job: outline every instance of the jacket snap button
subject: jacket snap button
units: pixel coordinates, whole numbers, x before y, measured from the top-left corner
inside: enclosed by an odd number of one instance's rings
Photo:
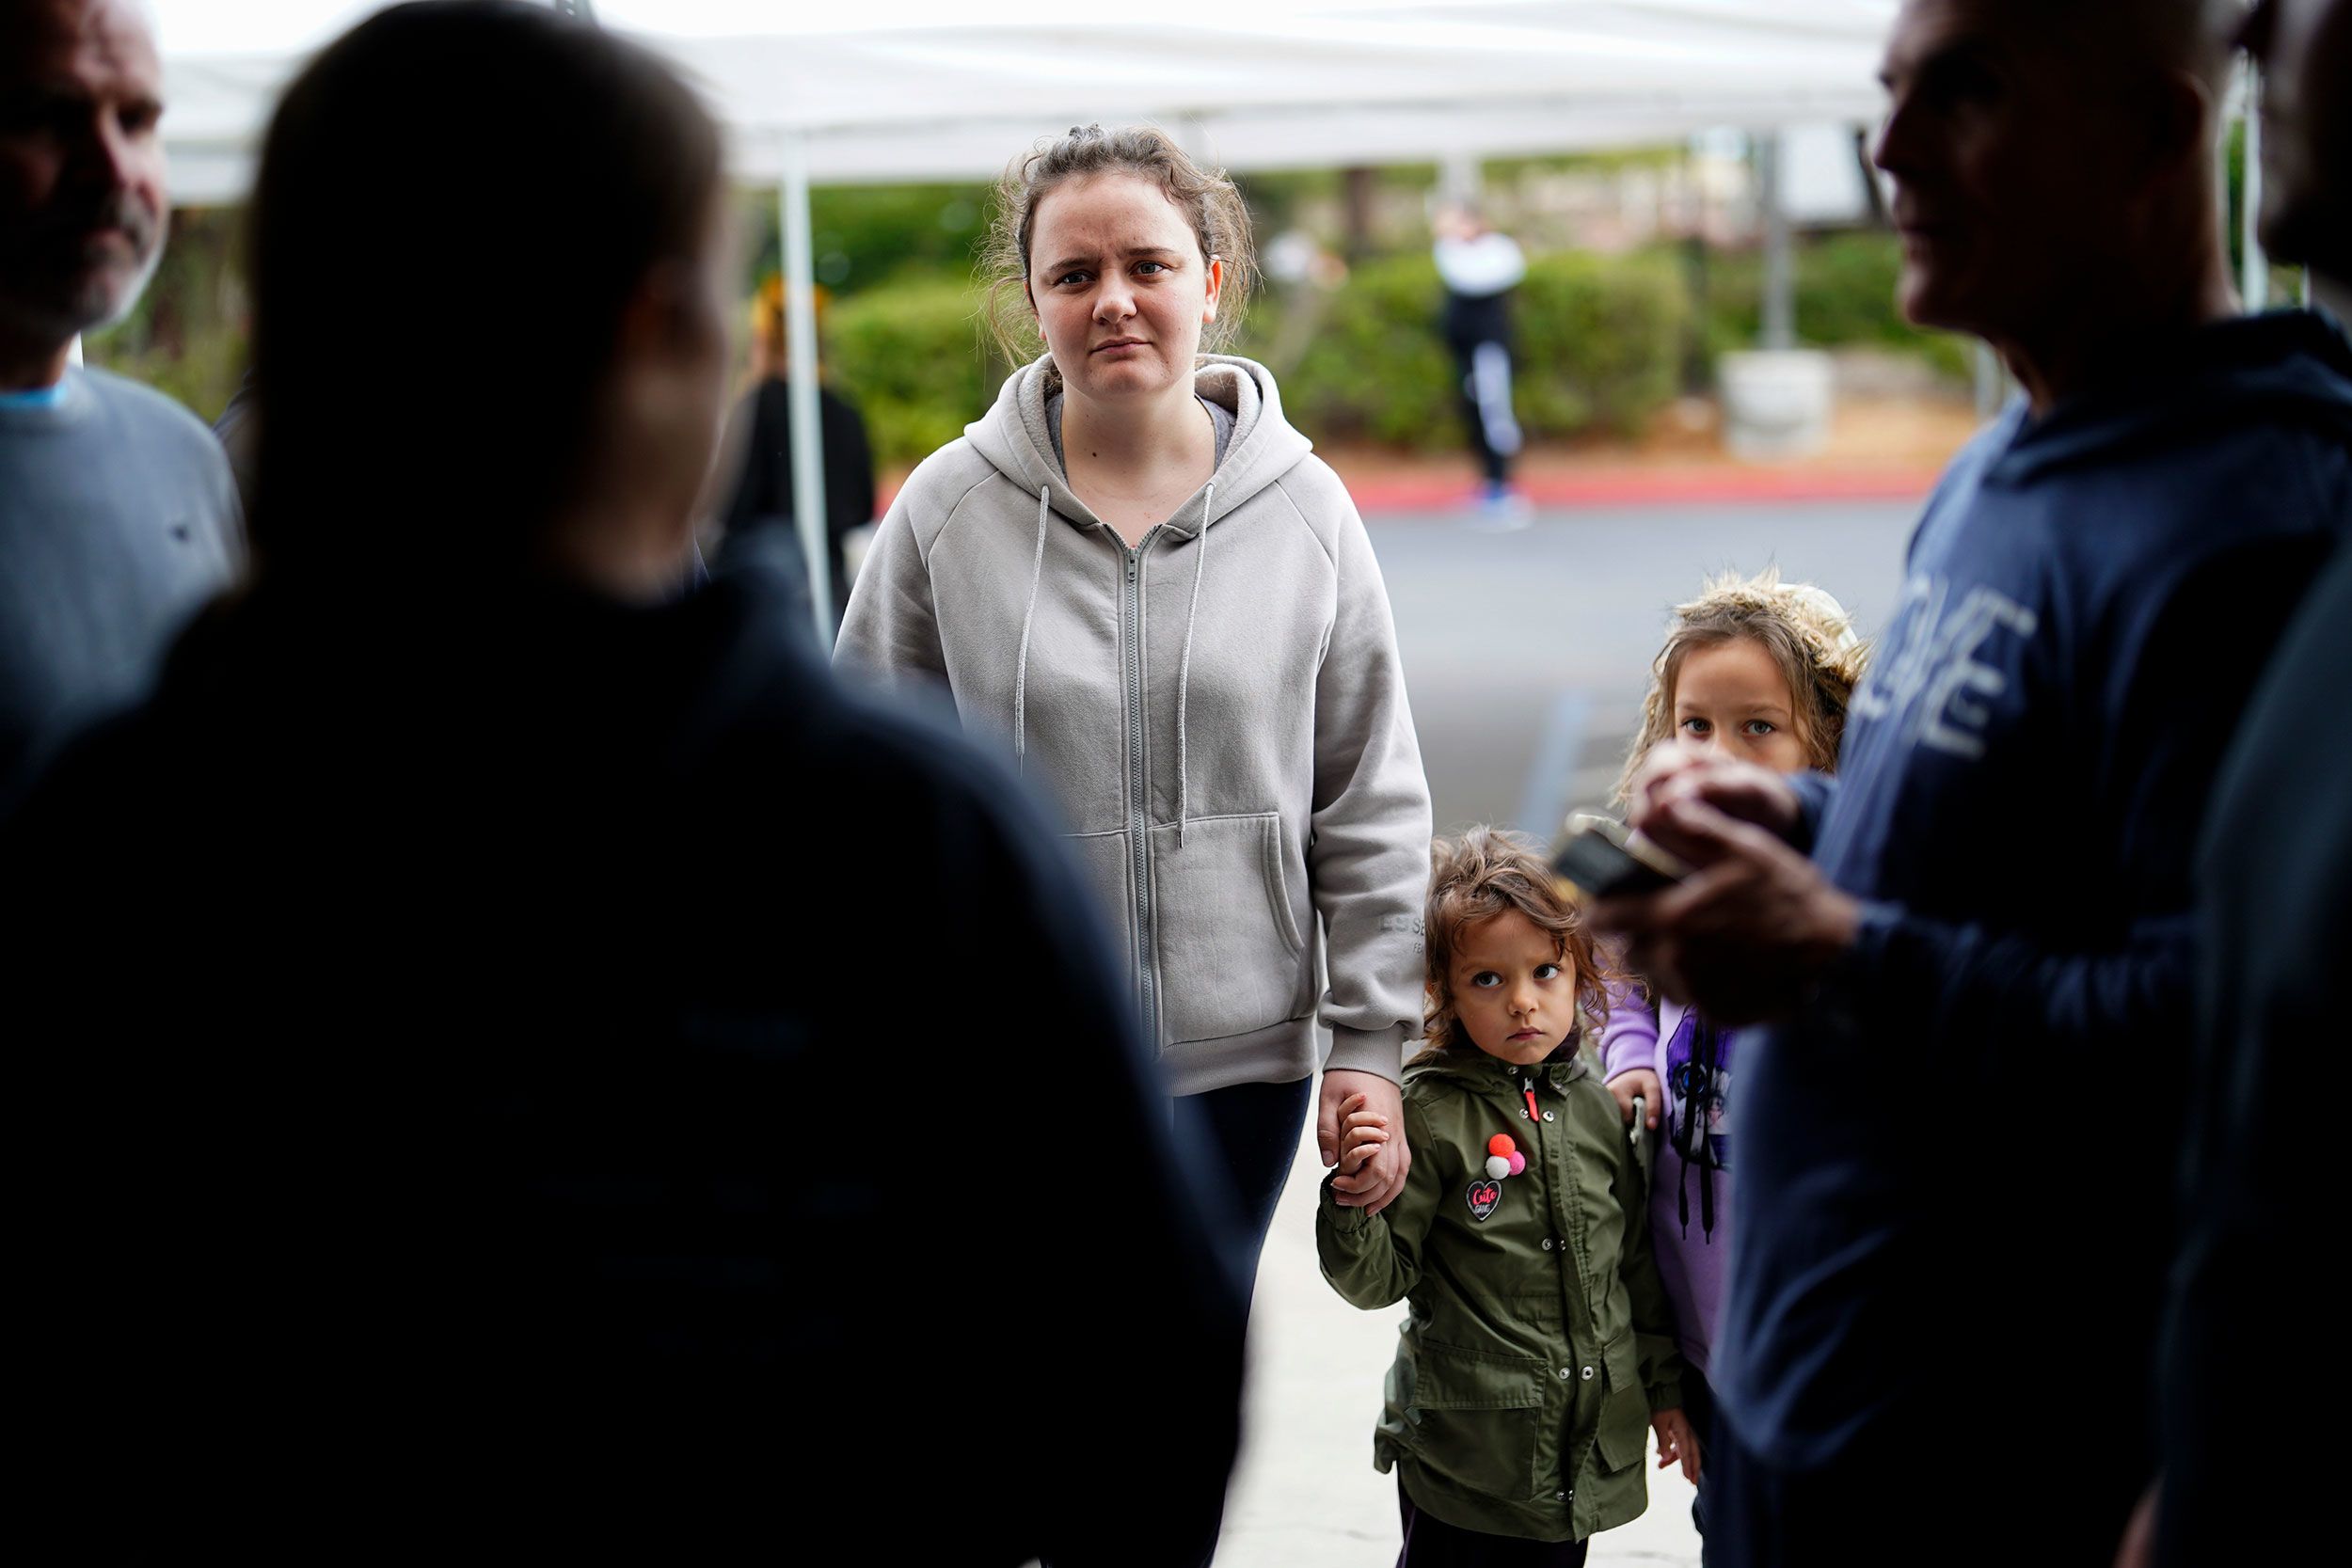
[[[1550,1110],[1546,1110],[1543,1114],[1543,1119],[1547,1122],[1551,1122],[1556,1119],[1555,1113]]]
[[[1558,1376],[1564,1381],[1569,1379],[1571,1375],[1570,1370],[1564,1368],[1559,1370]]]
[[[1553,1249],[1553,1243],[1551,1239],[1547,1237],[1541,1241],[1541,1246],[1543,1250],[1549,1251]]]
[[[1560,1491],[1555,1494],[1556,1500],[1565,1501],[1569,1497],[1570,1494],[1565,1491]]]
[[[1590,1381],[1594,1375],[1594,1368],[1587,1366],[1581,1369],[1581,1380]]]

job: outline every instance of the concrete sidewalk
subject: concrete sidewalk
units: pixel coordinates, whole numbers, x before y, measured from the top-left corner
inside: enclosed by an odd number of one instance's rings
[[[1384,1568],[1394,1561],[1400,1540],[1394,1479],[1373,1470],[1371,1435],[1404,1307],[1365,1313],[1347,1305],[1320,1278],[1313,1242],[1314,1207],[1323,1175],[1310,1124],[1262,1260],[1251,1328],[1252,1364],[1243,1448],[1216,1568]],[[1651,1469],[1649,1511],[1632,1524],[1595,1538],[1589,1560],[1592,1565],[1642,1564],[1698,1568],[1699,1541],[1690,1523],[1691,1488],[1679,1475]]]

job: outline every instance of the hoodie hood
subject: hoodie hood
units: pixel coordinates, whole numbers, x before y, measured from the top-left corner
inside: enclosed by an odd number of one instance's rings
[[[1161,526],[1187,537],[1197,536],[1209,523],[1237,508],[1297,466],[1311,451],[1311,442],[1286,423],[1274,377],[1262,364],[1238,356],[1208,355],[1198,359],[1193,380],[1197,395],[1224,408],[1235,418],[1232,436],[1210,483]],[[1050,511],[1076,527],[1101,526],[1101,520],[1071,490],[1055,451],[1047,412],[1049,402],[1064,388],[1060,372],[1049,353],[1008,377],[990,411],[964,430],[975,451],[1029,496],[1045,495]]]
[[[2038,420],[2021,402],[2012,407],[2007,447],[1987,476],[1995,483],[2026,483],[2082,463],[2102,461],[2132,451],[2162,448],[2190,435],[2206,441],[2217,431],[2251,425],[2298,425],[2352,443],[2352,344],[2332,319],[2310,310],[2288,310],[2222,320],[2155,346],[2149,358],[2062,401]]]

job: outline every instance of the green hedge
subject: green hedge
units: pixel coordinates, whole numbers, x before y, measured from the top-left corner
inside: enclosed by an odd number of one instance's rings
[[[1693,320],[1684,255],[1660,247],[1615,257],[1565,252],[1534,258],[1513,305],[1518,335],[1517,411],[1534,439],[1635,432],[1675,394],[1693,336],[1711,354],[1756,343],[1762,261],[1753,251],[1708,257],[1705,319]],[[1330,294],[1274,292],[1254,302],[1234,351],[1265,360],[1277,372],[1290,420],[1315,439],[1356,439],[1411,449],[1449,449],[1461,441],[1453,363],[1438,331],[1441,293],[1432,261],[1419,253],[1362,263]],[[977,328],[978,289],[956,279],[893,283],[843,300],[829,313],[830,374],[865,410],[882,463],[911,464],[954,436],[990,403],[1006,368]],[[1865,233],[1826,237],[1799,246],[1795,260],[1797,334],[1807,344],[1877,346],[1918,355],[1957,378],[1969,371],[1963,341],[1904,324],[1893,300],[1899,256],[1891,235]]]
[[[1004,370],[993,350],[985,348],[977,322],[978,290],[960,280],[904,284],[873,290],[845,300],[829,311],[826,325],[828,377],[864,414],[878,461],[885,465],[913,463],[954,438],[993,402]]]
[[[1795,332],[1801,343],[1818,346],[1872,346],[1919,356],[1948,376],[1963,380],[1971,374],[1969,343],[1957,336],[1916,328],[1902,318],[1895,297],[1900,264],[1899,239],[1885,231],[1863,231],[1820,237],[1798,245],[1793,251]],[[1707,265],[1707,343],[1712,354],[1756,346],[1760,328],[1763,261],[1759,252],[1712,253]]]
[[[1690,313],[1685,293],[1672,263],[1654,256],[1611,257],[1564,253],[1534,260],[1513,303],[1518,363],[1514,398],[1523,429],[1534,439],[1593,432],[1631,433],[1673,396]],[[1455,370],[1438,331],[1441,288],[1432,260],[1416,255],[1363,264],[1326,301],[1306,349],[1283,375],[1284,404],[1295,421],[1314,436],[1352,436],[1412,448],[1452,447],[1461,440]],[[1316,301],[1291,301],[1289,309],[1315,309]]]

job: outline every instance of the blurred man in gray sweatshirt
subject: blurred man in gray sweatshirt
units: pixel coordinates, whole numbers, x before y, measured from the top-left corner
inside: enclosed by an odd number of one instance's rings
[[[163,108],[161,63],[143,11],[130,0],[0,0],[0,812],[6,812],[55,748],[76,728],[144,694],[170,639],[198,607],[230,580],[241,556],[241,520],[227,461],[204,426],[172,401],[126,380],[70,364],[75,336],[126,316],[159,260],[168,213],[158,122]]]

